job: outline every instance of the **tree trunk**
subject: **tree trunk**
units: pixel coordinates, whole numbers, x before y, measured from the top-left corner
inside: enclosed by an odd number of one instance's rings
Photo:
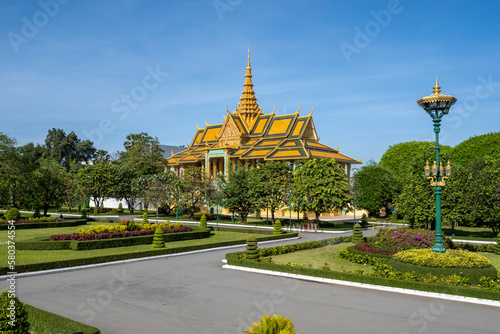
[[[315,219],[316,223],[320,224],[319,223],[319,218],[321,213],[319,212],[315,212]]]

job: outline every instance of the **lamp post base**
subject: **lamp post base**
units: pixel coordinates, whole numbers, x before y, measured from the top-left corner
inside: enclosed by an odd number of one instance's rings
[[[440,253],[445,253],[446,251],[446,250],[445,246],[441,243],[437,243],[433,246],[432,250],[435,252]]]

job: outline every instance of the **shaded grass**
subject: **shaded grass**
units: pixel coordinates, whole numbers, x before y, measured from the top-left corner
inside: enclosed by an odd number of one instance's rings
[[[368,272],[372,271],[374,267],[369,265],[358,264],[339,257],[338,252],[343,249],[353,245],[352,243],[345,243],[334,245],[332,247],[328,246],[312,249],[293,252],[285,254],[271,256],[274,263],[290,263],[295,262],[306,266],[307,268],[320,269],[324,267],[326,262],[331,271],[332,270],[341,272],[347,270],[354,270],[363,269]]]
[[[442,229],[445,235],[454,239],[474,240],[485,241],[496,241],[496,235],[492,232],[491,228],[479,227],[471,227],[459,226],[454,229],[455,236],[451,237],[452,233],[451,227],[443,227]]]

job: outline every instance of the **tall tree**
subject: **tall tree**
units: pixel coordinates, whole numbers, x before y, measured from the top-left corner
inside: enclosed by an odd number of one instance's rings
[[[210,200],[215,191],[214,184],[206,174],[200,167],[189,167],[184,170],[179,185],[180,191],[179,193],[182,204],[189,210],[191,218],[194,218],[194,214],[199,206],[206,200]]]
[[[356,193],[356,206],[362,209],[368,210],[370,215],[374,215],[382,208],[387,209],[390,202],[392,202],[395,191],[396,181],[391,172],[388,170],[379,166],[376,163],[372,162],[362,168],[357,172],[353,178],[354,180],[354,190]]]
[[[259,203],[259,207],[268,208],[271,213],[272,222],[274,225],[275,217],[275,213],[289,198],[289,185],[291,181],[290,168],[288,162],[274,161],[267,161],[267,162],[260,164],[258,168],[251,169],[251,183],[252,196],[260,199]]]
[[[164,170],[166,163],[161,153],[162,151],[159,145],[158,138],[154,138],[143,132],[139,134],[131,134],[127,136],[124,145],[125,151],[120,153],[120,159],[125,166],[135,170],[138,176],[155,174]]]
[[[93,142],[86,140],[82,142],[73,131],[66,135],[65,130],[53,128],[54,129],[49,130],[45,140],[45,157],[53,159],[63,166],[69,171],[72,164],[91,161],[93,157],[96,151],[96,150],[93,146]]]
[[[243,224],[245,224],[249,213],[255,211],[258,200],[254,195],[252,188],[253,183],[251,179],[254,175],[250,170],[248,166],[243,166],[230,172],[229,175],[228,180],[225,184],[222,191],[223,205],[232,212],[236,212],[240,217]]]
[[[349,186],[347,178],[344,172],[334,160],[330,159],[311,159],[302,162],[294,171],[294,191],[298,194],[295,196],[307,198],[304,205],[305,210],[314,212],[316,217],[316,221],[319,221],[320,214],[324,212],[330,212],[341,209],[346,208],[349,200]]]
[[[42,210],[45,216],[50,206],[58,207],[62,204],[64,196],[64,178],[65,170],[58,162],[52,159],[43,158],[41,162],[39,169],[35,170],[33,180],[35,184],[35,190],[38,196]]]
[[[112,194],[116,192],[115,188],[117,183],[116,179],[117,167],[116,165],[109,163],[88,165],[87,167],[78,171],[77,177],[79,185],[88,196],[87,192],[89,192],[90,196],[94,203],[95,208],[100,206],[106,198],[112,197]]]

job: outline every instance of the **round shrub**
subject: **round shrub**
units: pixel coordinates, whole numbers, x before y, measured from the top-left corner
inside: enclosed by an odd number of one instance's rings
[[[492,266],[491,261],[479,254],[463,250],[448,250],[444,253],[437,253],[429,249],[413,249],[399,252],[394,255],[393,259],[400,262],[417,265],[425,267],[452,268],[487,268]]]
[[[251,334],[273,334],[277,333],[282,334],[295,334],[296,332],[295,328],[290,318],[278,315],[274,315],[270,317],[269,315],[264,315],[260,322],[254,322],[252,327],[245,330],[244,333]]]
[[[200,219],[200,225],[198,225],[202,228],[207,228],[207,219],[205,214],[203,214]]]
[[[258,259],[259,255],[258,253],[258,249],[256,237],[252,234],[250,234],[247,239],[246,254],[246,258],[251,260],[256,259]]]
[[[6,220],[10,221],[15,220],[13,221],[18,221],[20,218],[20,213],[18,209],[16,208],[10,208],[5,215]]]
[[[3,291],[0,297],[0,332],[4,333],[21,334],[25,334],[29,333],[29,329],[30,325],[28,321],[28,314],[23,303],[16,297],[15,297],[7,291]],[[14,317],[14,326],[10,323],[13,319]]]
[[[165,237],[162,229],[159,225],[154,234],[153,239],[152,249],[165,248]]]
[[[352,237],[352,242],[356,244],[361,243],[365,240],[364,239],[361,225],[358,223],[357,222],[354,226],[354,229]]]
[[[276,220],[274,224],[273,236],[274,235],[279,235],[283,233],[282,230],[282,226],[280,220]]]

